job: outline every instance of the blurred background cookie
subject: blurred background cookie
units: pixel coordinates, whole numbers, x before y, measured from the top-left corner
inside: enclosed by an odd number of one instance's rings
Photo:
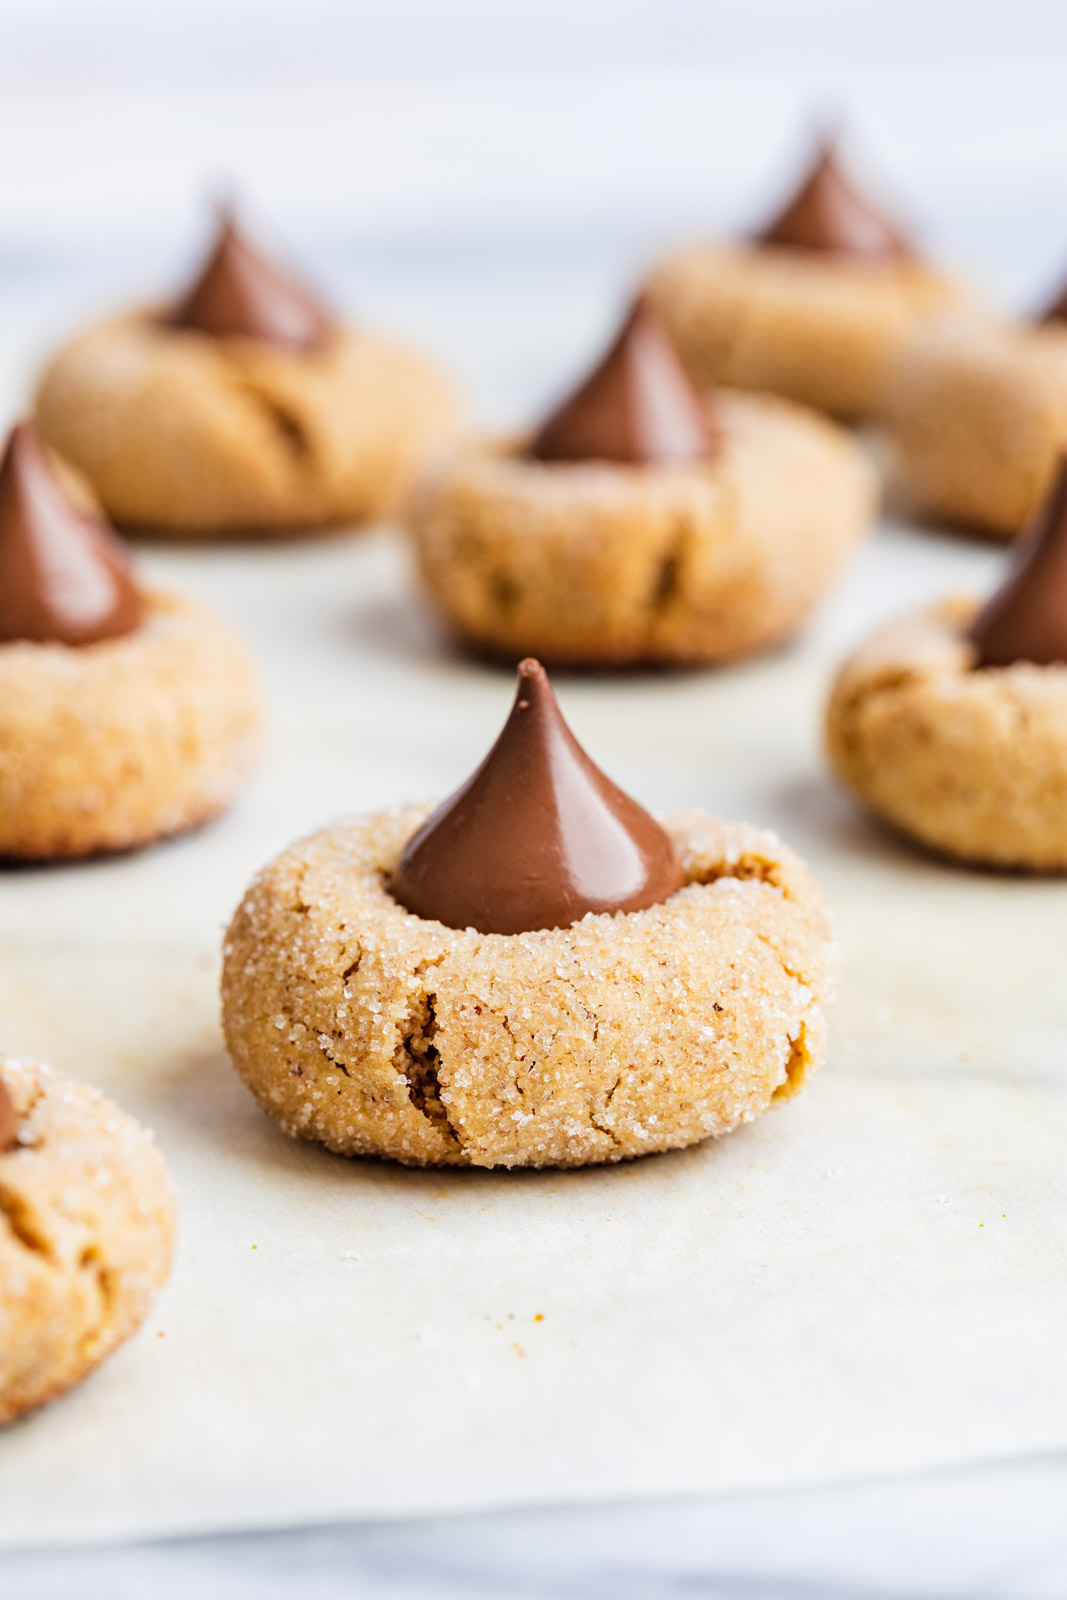
[[[93,1089],[40,1064],[0,1055],[0,1424],[53,1399],[81,1381],[137,1329],[170,1269],[175,1225],[174,1202],[165,1166],[149,1134],[131,1117]]]
[[[1021,546],[1005,581],[982,609],[966,599],[950,600],[883,629],[845,663],[834,685],[826,717],[830,759],[839,777],[876,815],[936,851],[971,862],[1046,871],[1067,871],[1067,463],[1061,459],[1057,480],[1040,517]]]
[[[637,304],[602,362],[531,438],[515,444],[468,446],[444,461],[413,496],[410,526],[425,593],[466,645],[509,659],[531,653],[554,663],[613,666],[642,662],[710,662],[730,659],[776,643],[801,624],[868,525],[875,511],[874,475],[856,444],[830,422],[773,397],[697,390],[674,354],[650,303]]]
[[[113,522],[145,532],[193,535],[271,534],[372,520],[394,510],[420,461],[455,427],[458,406],[446,382],[416,354],[368,332],[340,325],[308,290],[260,254],[224,214],[216,243],[196,282],[174,302],[109,320],[84,333],[56,355],[39,381],[34,414],[42,436],[85,474]]]
[[[201,605],[176,594],[140,588],[124,546],[102,520],[74,500],[67,480],[42,451],[30,423],[17,424],[8,439],[0,468],[0,857],[50,859],[129,849],[198,825],[226,809],[249,768],[258,742],[260,711],[255,674],[245,647],[229,626]]]
[[[963,284],[925,263],[899,228],[860,191],[844,169],[837,151],[829,144],[820,149],[809,173],[779,215],[751,240],[730,244],[698,244],[668,256],[652,273],[647,288],[684,360],[700,381],[780,394],[847,421],[866,417],[875,409],[888,365],[912,330],[934,315],[971,298]]]
[[[880,411],[889,436],[891,466],[897,491],[913,513],[1011,540],[1035,515],[1052,484],[1061,451],[1067,446],[1067,291],[1036,319],[1026,323],[958,315],[917,331],[903,348],[888,378]]]

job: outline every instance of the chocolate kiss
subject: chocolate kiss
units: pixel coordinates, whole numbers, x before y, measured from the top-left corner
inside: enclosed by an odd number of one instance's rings
[[[65,493],[43,453],[31,425],[23,421],[12,428],[0,466],[0,643],[15,641],[58,642],[75,647],[125,635],[139,625],[144,606],[123,545],[104,524],[78,509]]]
[[[17,1144],[17,1119],[13,1102],[10,1094],[2,1078],[0,1078],[0,1156],[11,1149]]]
[[[414,914],[452,927],[507,934],[571,925],[588,913],[635,911],[663,902],[686,883],[685,875],[670,838],[653,817],[609,780],[586,755],[564,722],[543,666],[530,658],[520,663],[518,690],[509,718],[487,757],[467,782],[434,812],[407,843],[391,882],[393,897]]]
[[[914,252],[898,229],[859,192],[843,169],[832,146],[824,145],[818,152],[813,167],[788,205],[757,237],[757,243],[870,260],[908,259]]]
[[[1067,322],[1067,284],[1065,284],[1058,295],[1048,307],[1034,319],[1041,324],[1061,322]]]
[[[1006,579],[982,609],[967,633],[979,652],[978,667],[1002,667],[1020,661],[1038,664],[1067,663],[1067,455],[1060,459],[1056,479],[1045,502],[1020,544]]]
[[[574,461],[597,460],[627,463],[679,463],[703,460],[711,454],[716,442],[705,404],[678,359],[655,313],[644,301],[637,302],[605,357],[577,391],[542,424],[527,453],[542,461]]]
[[[329,319],[310,294],[253,249],[228,216],[223,216],[218,239],[199,278],[168,318],[171,325],[196,330],[218,338],[234,336],[305,349],[323,345],[333,329]]]

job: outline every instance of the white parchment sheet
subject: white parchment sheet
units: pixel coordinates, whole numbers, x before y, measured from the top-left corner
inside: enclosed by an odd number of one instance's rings
[[[1067,977],[1067,885],[954,870],[913,853],[860,818],[823,774],[817,729],[829,665],[877,620],[953,587],[985,588],[1001,556],[948,539],[885,529],[865,550],[802,644],[770,659],[719,673],[558,679],[563,708],[596,760],[647,803],[662,809],[697,805],[775,826],[813,862],[836,911],[846,966],[828,1065],[799,1099],[717,1145],[613,1168],[565,1174],[422,1172],[341,1160],[283,1138],[231,1072],[219,1041],[215,979],[221,929],[255,867],[298,834],[340,813],[446,792],[465,776],[497,731],[512,698],[510,675],[454,658],[410,600],[402,557],[387,538],[142,556],[153,577],[211,598],[245,628],[262,656],[273,728],[263,769],[229,818],[198,835],[125,860],[0,874],[0,1042],[99,1084],[156,1129],[179,1188],[182,1245],[173,1277],[146,1329],[81,1390],[0,1436],[0,1543],[44,1543],[521,1503],[793,1484],[1067,1446]]]

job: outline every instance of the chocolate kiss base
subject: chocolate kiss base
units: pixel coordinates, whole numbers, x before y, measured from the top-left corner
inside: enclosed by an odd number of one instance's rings
[[[411,912],[451,927],[506,934],[569,925],[589,913],[635,911],[668,899],[685,881],[673,844],[658,823],[597,768],[578,744],[562,718],[543,666],[530,659],[520,662],[518,691],[508,721],[488,756],[471,778],[427,820],[406,846],[391,880],[392,895]]]
[[[1046,502],[1016,552],[1008,576],[971,625],[967,636],[978,651],[978,667],[1005,667],[1021,661],[1037,664],[1067,663],[1067,456],[1061,457],[1057,474]]]

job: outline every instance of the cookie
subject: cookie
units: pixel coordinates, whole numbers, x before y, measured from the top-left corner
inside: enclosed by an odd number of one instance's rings
[[[971,317],[949,319],[912,337],[903,348],[887,382],[881,413],[890,445],[892,469],[901,496],[916,514],[1006,539],[1014,539],[1038,509],[1051,484],[1060,451],[1067,445],[1067,329],[1061,323],[1027,326]]]
[[[1003,669],[975,671],[976,653],[965,634],[979,607],[961,597],[887,627],[848,660],[837,677],[828,708],[826,731],[830,759],[839,778],[874,815],[936,852],[968,862],[1045,871],[1067,870],[1067,667],[1018,663]]]
[[[107,321],[78,337],[55,357],[41,379],[35,403],[35,419],[44,439],[85,474],[111,520],[147,533],[193,536],[268,535],[378,519],[397,508],[417,467],[456,426],[457,406],[449,385],[418,356],[368,332],[342,327],[260,256],[227,223],[202,277],[177,306],[156,307]]]
[[[173,1197],[164,1164],[148,1132],[95,1090],[39,1064],[0,1056],[0,1424],[51,1400],[81,1381],[137,1329],[170,1269],[175,1224]]]
[[[843,781],[875,814],[932,849],[974,863],[1043,871],[1067,871],[1067,460],[1063,458],[1045,505],[1017,549],[1005,580],[983,607],[959,598],[889,627],[850,658],[837,677],[828,707],[827,736],[831,761]]]
[[[122,545],[103,523],[87,514],[72,501],[24,423],[13,431],[0,466],[0,857],[49,860],[131,848],[198,825],[227,808],[250,765],[258,742],[260,711],[254,672],[243,644],[215,614],[181,596],[140,590]]]
[[[664,260],[651,274],[646,290],[687,365],[701,383],[775,393],[847,421],[865,418],[877,410],[888,371],[913,331],[944,310],[971,301],[970,290],[919,260],[898,229],[865,199],[845,174],[834,151],[822,150],[804,183],[779,217],[750,243],[699,245],[682,249]]]
[[[658,824],[596,769],[562,723],[541,668],[526,662],[510,720],[484,764],[449,802],[341,822],[288,849],[260,874],[237,911],[226,937],[222,985],[224,1031],[234,1065],[266,1110],[289,1133],[348,1156],[380,1155],[411,1165],[574,1167],[676,1148],[723,1134],[795,1092],[822,1054],[836,958],[824,904],[809,871],[772,833],[690,812]]]
[[[527,458],[523,444],[469,446],[441,464],[414,495],[408,524],[424,593],[464,645],[509,660],[531,653],[551,663],[607,666],[728,661],[770,647],[795,633],[830,586],[873,519],[877,499],[874,473],[859,447],[833,424],[773,397],[720,392],[708,404],[721,439],[718,453],[706,462],[647,466],[605,462],[545,463]]]

